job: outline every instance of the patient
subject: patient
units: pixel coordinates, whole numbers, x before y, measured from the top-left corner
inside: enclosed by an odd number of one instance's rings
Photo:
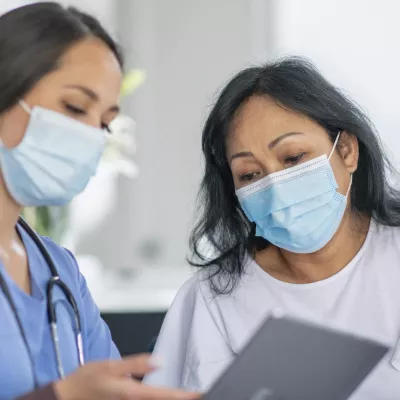
[[[400,194],[385,178],[385,169],[390,166],[373,126],[359,108],[339,90],[326,81],[312,65],[302,59],[288,58],[263,66],[246,69],[233,78],[223,90],[210,114],[203,131],[202,146],[205,159],[205,170],[199,198],[202,214],[192,234],[193,263],[201,267],[200,271],[182,287],[165,320],[155,351],[168,367],[159,370],[146,378],[147,383],[205,391],[233,359],[269,312],[278,308],[294,316],[342,329],[391,345],[393,350],[355,393],[352,400],[394,400],[400,397],[400,356],[395,351],[400,332]]]

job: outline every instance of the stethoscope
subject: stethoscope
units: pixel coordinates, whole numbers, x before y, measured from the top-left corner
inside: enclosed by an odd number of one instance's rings
[[[47,283],[47,311],[53,345],[54,347],[59,378],[63,379],[65,375],[64,369],[62,363],[61,353],[59,343],[59,338],[55,305],[53,302],[53,294],[55,287],[59,287],[72,307],[74,315],[76,331],[76,341],[79,365],[84,365],[84,359],[82,333],[82,329],[79,310],[77,304],[71,291],[65,283],[61,280],[54,262],[46,248],[42,240],[23,218],[19,218],[18,223],[31,238],[35,243],[45,260],[50,270],[52,276]],[[0,286],[10,306],[14,315],[23,341],[27,351],[32,370],[35,388],[39,386],[38,378],[36,372],[33,356],[20,318],[8,287],[3,277],[0,272]]]

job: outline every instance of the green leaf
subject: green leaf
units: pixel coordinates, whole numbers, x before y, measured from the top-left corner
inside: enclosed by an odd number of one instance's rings
[[[128,72],[124,77],[124,81],[123,79],[121,94],[122,96],[126,96],[132,93],[145,82],[146,78],[146,74],[145,70],[139,69],[135,69]]]

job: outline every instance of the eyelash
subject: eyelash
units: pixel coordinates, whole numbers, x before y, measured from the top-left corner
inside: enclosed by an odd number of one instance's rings
[[[85,111],[79,108],[69,104],[65,103],[65,107],[67,110],[68,111],[75,115],[85,115],[86,113]],[[102,129],[108,131],[106,132],[111,133],[111,131],[109,125],[102,123],[101,126]]]
[[[294,165],[298,163],[304,157],[306,153],[302,153],[297,155],[288,157],[284,160],[285,164],[290,164]],[[240,177],[240,181],[248,182],[253,180],[259,173],[257,172],[253,172],[255,173],[246,173],[241,175]]]
[[[258,175],[260,173],[246,173],[240,176],[240,181],[250,181],[254,179],[254,177]]]
[[[285,165],[286,163],[294,165],[296,164],[304,157],[305,153],[302,153],[297,155],[288,157],[285,160]]]

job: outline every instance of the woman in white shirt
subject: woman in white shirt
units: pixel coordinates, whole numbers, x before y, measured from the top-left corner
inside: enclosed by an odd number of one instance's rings
[[[400,398],[400,350],[396,352],[400,329],[400,194],[385,178],[385,169],[390,165],[371,123],[355,104],[324,79],[314,67],[302,59],[290,58],[259,67],[246,69],[231,80],[221,93],[205,125],[202,143],[205,160],[205,171],[199,203],[202,213],[191,240],[196,265],[203,267],[180,291],[167,316],[154,353],[169,366],[147,377],[147,383],[205,391],[237,354],[269,311],[279,308],[292,315],[349,331],[391,345],[391,352],[352,396],[352,400],[394,400]],[[204,249],[204,238],[211,247]]]

